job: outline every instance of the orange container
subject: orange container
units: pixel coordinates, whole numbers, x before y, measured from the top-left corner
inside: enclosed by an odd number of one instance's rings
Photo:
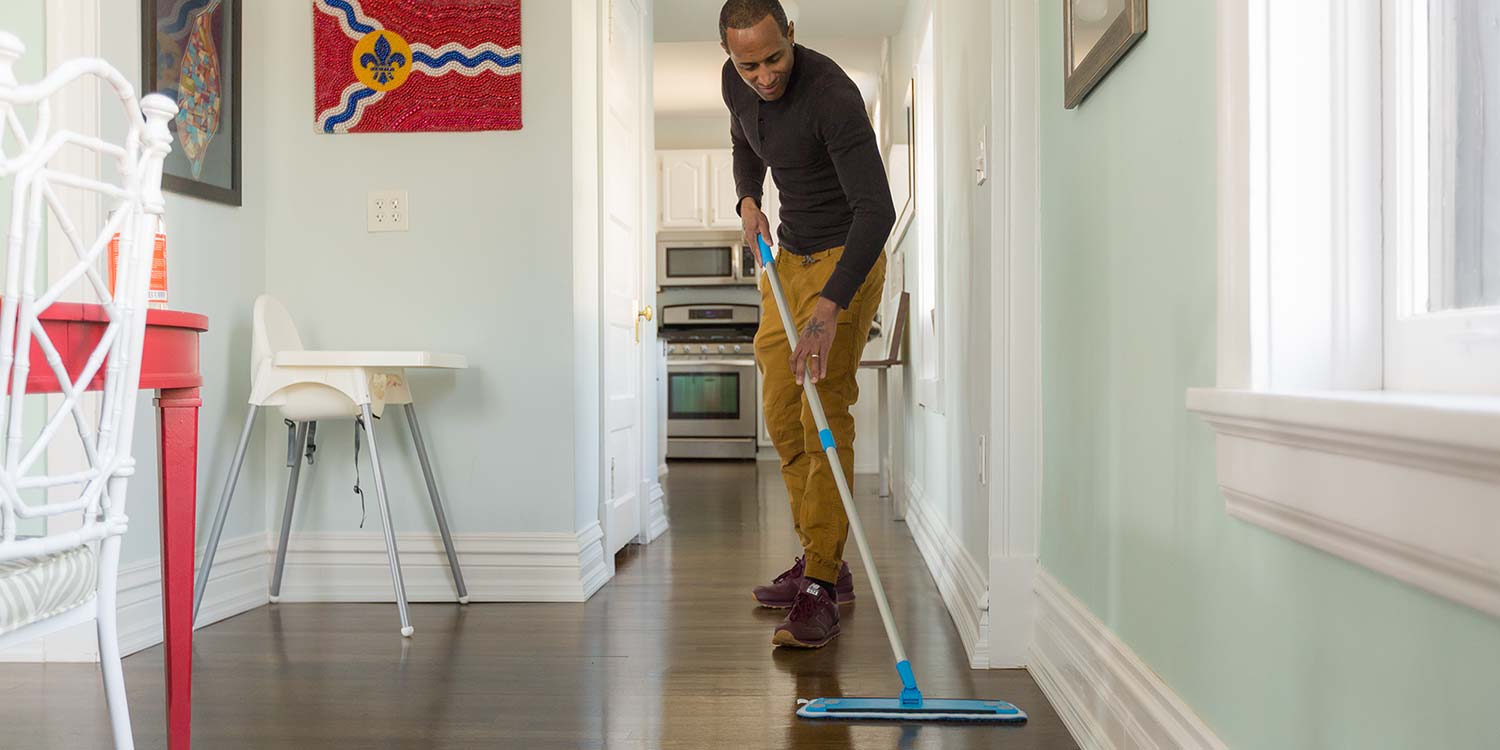
[[[148,295],[148,308],[166,309],[168,303],[166,261],[166,240],[164,231],[159,231],[155,234],[150,284]],[[115,232],[108,246],[108,288],[112,297],[115,292],[120,240],[120,234]]]

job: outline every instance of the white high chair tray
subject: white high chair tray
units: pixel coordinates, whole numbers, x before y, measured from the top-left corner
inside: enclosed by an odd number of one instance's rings
[[[302,350],[278,352],[274,355],[273,364],[279,367],[359,367],[386,369],[412,368],[467,369],[467,359],[464,355],[423,351],[335,351]]]

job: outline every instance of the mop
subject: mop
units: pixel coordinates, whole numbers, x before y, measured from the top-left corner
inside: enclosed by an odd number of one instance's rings
[[[798,716],[810,719],[884,719],[914,721],[950,721],[1024,723],[1028,716],[1011,703],[997,700],[924,698],[918,687],[913,669],[907,657],[861,525],[816,386],[811,377],[803,378],[804,390],[848,518],[850,529],[865,565],[870,584],[896,663],[896,668],[903,687],[899,698],[819,698],[799,701]],[[797,330],[783,292],[770,248],[764,238],[757,236],[762,266],[780,314],[791,349],[795,351],[798,344]]]

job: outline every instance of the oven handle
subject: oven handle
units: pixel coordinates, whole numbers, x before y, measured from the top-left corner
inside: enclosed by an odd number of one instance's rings
[[[709,366],[740,367],[754,367],[755,363],[753,359],[736,360],[734,359],[716,360],[682,360],[669,358],[667,362],[669,369],[673,367],[680,366],[702,367]]]

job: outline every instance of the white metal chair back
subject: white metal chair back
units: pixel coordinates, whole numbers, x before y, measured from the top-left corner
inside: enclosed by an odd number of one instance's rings
[[[0,405],[0,561],[54,554],[125,532],[126,479],[134,472],[131,441],[139,381],[154,237],[164,210],[160,173],[172,139],[167,126],[178,110],[169,99],[155,94],[138,101],[131,83],[102,59],[67,61],[36,84],[20,85],[13,68],[25,49],[16,36],[0,31],[0,179],[11,183],[10,217],[4,243],[4,289],[0,312]],[[107,322],[104,333],[79,373],[70,375],[38,317],[76,285],[85,285],[101,300]],[[127,127],[122,144],[53,127],[51,100],[61,89],[91,76],[119,100]],[[44,466],[46,450],[69,423],[76,430],[88,462],[85,470],[50,475]],[[26,418],[25,410],[44,408],[42,399],[26,399],[28,379],[42,367],[61,385],[62,403],[38,431]],[[70,190],[98,196],[111,210],[102,228],[77,226],[60,196]],[[68,173],[57,166],[58,156],[74,148],[98,155],[110,179]],[[68,530],[24,537],[19,530],[28,519],[44,519],[78,513],[83,524]],[[42,231],[50,215],[73,251],[61,269],[57,257],[47,258]],[[117,293],[111,294],[105,279],[107,246],[119,234]],[[80,396],[103,370],[103,386],[97,417],[81,405]],[[39,489],[47,500],[28,503],[22,492]],[[107,545],[102,558],[118,555],[118,545]],[[18,107],[35,110],[26,124]]]

